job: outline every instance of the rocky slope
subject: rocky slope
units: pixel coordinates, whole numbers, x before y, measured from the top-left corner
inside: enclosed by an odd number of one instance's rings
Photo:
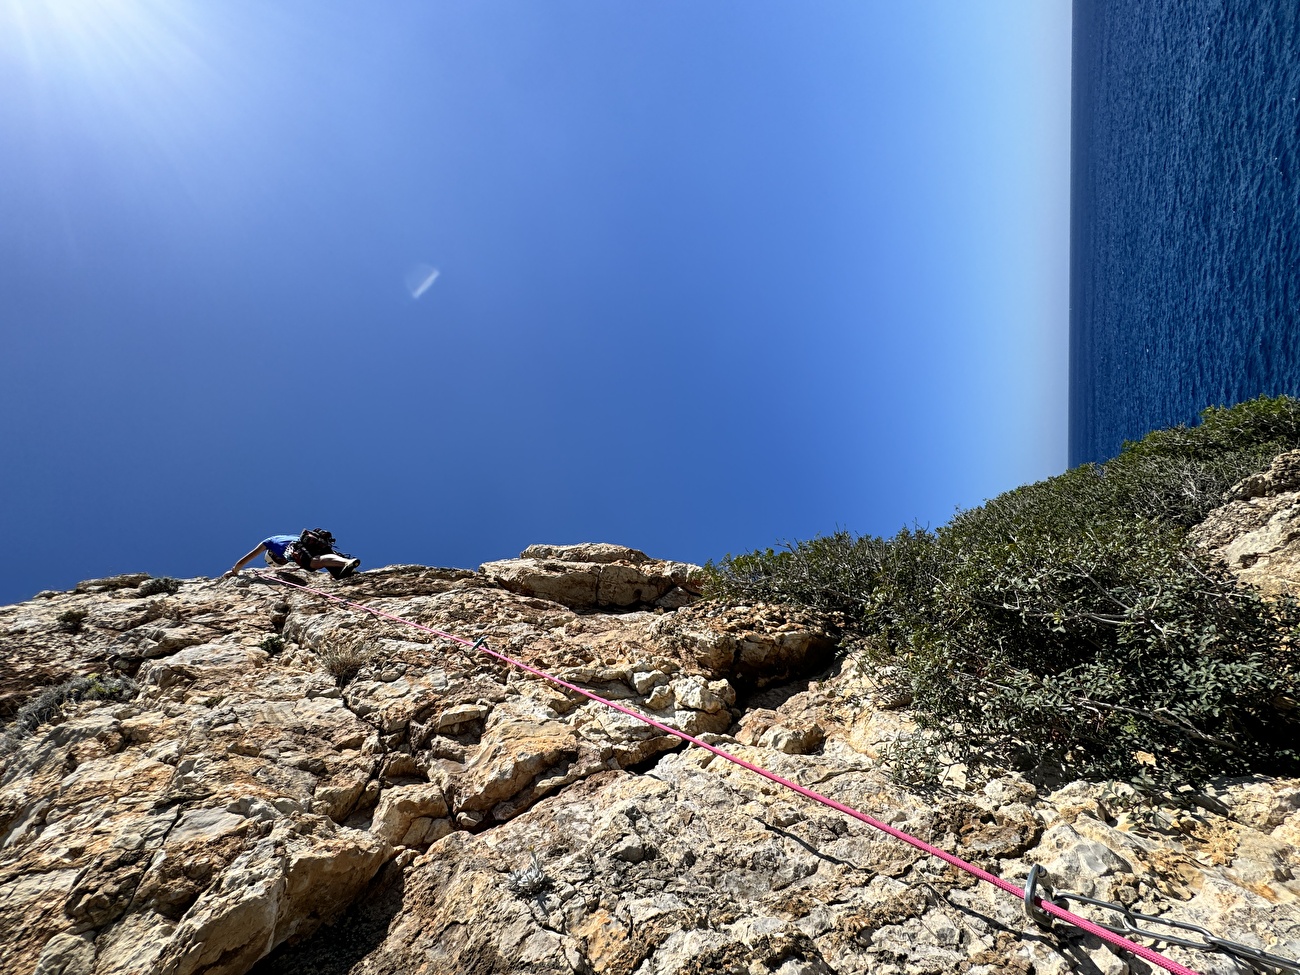
[[[1015,900],[891,839],[629,718],[444,640],[248,574],[229,581],[190,580],[172,588],[141,575],[94,581],[0,610],[0,716],[8,723],[0,769],[0,972],[95,973],[605,973],[1138,972],[1149,966],[1060,928],[1048,933],[1029,921]],[[809,619],[768,606],[725,608],[697,600],[697,569],[614,546],[537,547],[476,572],[397,565],[314,586],[498,649],[712,742],[1019,881],[1041,863],[1057,887],[1121,902],[1289,957],[1300,957],[1300,781],[1228,781],[1183,806],[1135,817],[1115,790],[1078,782],[1046,795],[1014,776],[975,786],[954,768],[941,795],[921,795],[891,782],[881,753],[911,727],[905,710],[875,696],[868,674],[832,657],[833,641]],[[1167,953],[1201,972],[1240,972],[1231,957],[1171,947]]]
[[[1243,480],[1229,490],[1226,504],[1212,513],[1192,534],[1192,541],[1218,554],[1241,579],[1268,593],[1300,596],[1300,451],[1291,451],[1277,457],[1268,470]]]

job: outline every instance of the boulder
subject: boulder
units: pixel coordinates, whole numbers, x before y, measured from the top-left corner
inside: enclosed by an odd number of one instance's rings
[[[528,548],[518,558],[485,563],[479,569],[490,581],[512,592],[556,602],[575,610],[586,611],[599,608],[620,609],[649,606],[676,608],[693,601],[700,593],[702,568],[690,564],[655,560],[636,550],[608,544],[587,544],[568,546],[535,545]]]

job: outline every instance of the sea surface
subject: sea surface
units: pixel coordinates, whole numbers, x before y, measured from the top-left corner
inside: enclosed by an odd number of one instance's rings
[[[1194,421],[1207,405],[1228,405],[1261,395],[1300,394],[1300,0],[1074,0],[1073,62],[1070,428],[1070,466],[1114,457],[1125,439],[1136,439],[1155,428]]]

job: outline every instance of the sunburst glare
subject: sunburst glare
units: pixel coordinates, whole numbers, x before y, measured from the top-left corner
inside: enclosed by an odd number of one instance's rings
[[[213,198],[211,179],[228,180],[229,176],[206,164],[236,121],[230,81],[212,66],[227,60],[218,46],[223,32],[211,29],[215,14],[187,2],[164,3],[159,0],[0,0],[0,87],[6,91],[7,111],[26,117],[25,128],[37,134],[50,166],[64,166],[76,159],[136,193],[160,177],[176,181],[192,199]]]

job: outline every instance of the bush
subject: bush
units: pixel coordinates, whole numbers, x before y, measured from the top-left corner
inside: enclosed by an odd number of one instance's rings
[[[88,700],[129,700],[138,693],[138,684],[127,677],[92,675],[76,678],[47,689],[29,701],[18,711],[14,721],[0,738],[0,754],[10,754],[40,726],[47,723],[60,714],[67,703]]]
[[[1296,769],[1297,714],[1285,704],[1300,688],[1297,653],[1290,639],[1300,625],[1300,607],[1291,599],[1268,601],[1237,583],[1224,566],[1181,546],[1181,533],[1149,522],[1136,521],[1060,536],[1022,531],[1013,540],[989,530],[939,535],[943,571],[924,610],[913,619],[913,640],[880,656],[901,665],[920,720],[955,757],[984,759],[1065,776],[1126,777],[1159,784],[1217,773]]]
[[[178,591],[181,585],[180,581],[170,577],[148,578],[137,588],[137,595],[143,597],[164,594],[170,595]]]
[[[1231,484],[1268,466],[1275,454],[1300,446],[1300,402],[1282,398],[1205,411],[1201,426],[1155,432],[1103,465],[1086,465],[1044,482],[1016,489],[958,516],[935,532],[905,531],[889,541],[843,533],[710,564],[710,594],[729,601],[767,600],[793,603],[818,611],[896,685],[893,693],[910,699],[932,756],[1034,770],[1043,776],[1127,777],[1141,784],[1165,786],[1218,773],[1300,771],[1300,650],[1300,605],[1288,598],[1267,600],[1237,583],[1224,566],[1185,545],[1186,530],[1217,506]]]
[[[905,641],[918,605],[927,594],[935,572],[935,536],[921,529],[903,530],[890,540],[872,536],[855,537],[846,531],[808,541],[786,543],[782,551],[769,549],[735,557],[729,555],[720,563],[706,564],[706,593],[729,603],[765,602],[794,604],[820,613],[828,629],[850,639],[869,636],[876,642],[893,639]]]
[[[55,621],[56,629],[62,632],[72,634],[79,633],[83,628],[83,624],[89,615],[88,611],[81,609],[69,609],[58,614]]]
[[[271,655],[276,655],[282,652],[285,646],[285,642],[281,635],[272,635],[267,637],[259,643],[259,648]]]
[[[1234,482],[1268,467],[1272,459],[1280,453],[1300,447],[1300,401],[1289,397],[1260,398],[1229,408],[1211,407],[1202,412],[1200,424],[1194,427],[1181,426],[1154,432],[1139,441],[1125,443],[1119,456],[1099,467],[1106,485],[1104,494],[1118,513],[1188,528],[1201,521],[1211,510],[1223,503],[1223,494]]]
[[[328,646],[318,653],[326,670],[335,677],[337,684],[341,687],[352,681],[362,669],[370,665],[376,657],[376,646],[372,640],[364,636],[359,635],[349,637],[341,636],[333,638]]]

